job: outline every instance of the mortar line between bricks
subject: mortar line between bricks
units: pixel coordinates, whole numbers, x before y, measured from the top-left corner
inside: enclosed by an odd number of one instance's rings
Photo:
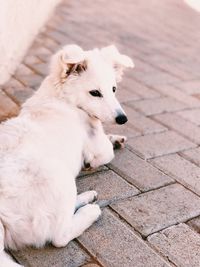
[[[13,75],[14,79],[21,83],[24,87],[28,87],[26,83],[25,83],[16,76],[14,74],[14,77]]]
[[[177,154],[177,152],[173,152],[171,153],[158,156],[157,156],[153,158],[150,158],[146,159],[148,158],[143,158],[141,154],[136,154],[138,153],[134,150],[133,149],[128,143],[126,146],[126,150],[127,149],[135,155],[146,162],[150,162],[150,160],[156,159],[164,156]],[[142,136],[152,135],[152,133],[143,135]],[[139,137],[141,136],[137,136],[132,138],[130,139],[134,139]],[[190,148],[185,150],[183,151],[186,151],[192,149]],[[153,133],[153,135],[161,133],[159,132],[160,133]],[[167,131],[165,131],[164,132],[160,132],[163,133]],[[194,148],[196,148],[195,146]]]
[[[193,139],[184,134],[182,134],[181,130],[180,132],[175,129],[174,129],[165,123],[156,119],[154,116],[159,115],[161,114],[160,114],[156,114],[152,116],[151,119],[152,119],[156,122],[159,123],[168,129],[168,130],[176,132],[177,134],[187,139],[192,142],[198,146],[200,145],[200,141],[198,142],[197,142]],[[163,114],[167,114],[172,113],[174,112],[164,112],[166,113],[162,113],[163,116]],[[191,124],[197,127],[198,127],[197,125],[191,122]]]
[[[159,66],[153,64],[149,61],[148,61],[148,65],[154,68],[163,72],[164,73],[166,73],[173,77],[180,79],[180,81],[184,81],[182,77],[183,76],[180,76],[171,72],[168,70],[166,70],[166,69]],[[135,58],[136,58],[142,62],[146,64],[147,64],[147,62],[141,57],[135,54],[134,57]],[[172,57],[170,57],[170,55],[163,53],[160,54],[168,57],[171,59],[175,59]],[[141,50],[137,50],[139,49],[136,47],[134,47],[135,51],[136,51],[141,54],[141,53],[143,54]]]
[[[142,240],[145,241],[145,236],[142,234],[136,229],[127,221],[125,219],[122,215],[113,209],[110,205],[110,203],[107,207],[112,213],[115,217],[115,218],[119,220],[134,234]]]
[[[41,72],[37,70],[37,67],[35,68],[30,65],[27,63],[23,62],[23,64],[33,72],[38,75],[44,78],[44,76]]]
[[[107,165],[108,168],[119,176],[124,180],[130,185],[136,187],[134,188],[138,189],[139,192],[142,192],[140,188],[136,185],[132,184],[131,182],[126,179],[125,175],[119,172],[118,169],[113,166],[111,162],[109,165]]]
[[[189,225],[188,224],[190,221],[195,219],[199,218],[199,215],[197,215],[197,216],[193,218],[188,220],[185,222],[188,226],[188,228],[189,226],[192,231],[193,229],[193,232],[200,234],[196,231],[195,230],[195,229]]]
[[[141,158],[146,161],[152,160],[158,158],[169,155],[171,155],[175,154],[179,152],[183,152],[189,150],[193,148],[195,148],[199,147],[199,145],[194,143],[194,142],[192,143],[196,146],[184,149],[174,152],[172,152],[161,155],[149,158],[146,158],[142,157],[142,154],[139,154],[141,153],[136,151],[131,147],[128,148],[128,145],[127,148],[128,150],[134,153]],[[135,137],[135,138],[139,138],[140,136],[139,137]]]
[[[47,38],[48,38],[54,42],[59,46],[60,46],[60,44],[57,40],[52,38],[52,37],[45,33],[48,31],[44,31],[42,34]],[[46,48],[48,47],[46,47],[44,43],[45,48]],[[48,48],[50,50],[51,50],[49,47]],[[54,53],[54,51],[51,52]],[[48,27],[49,27],[49,26],[48,25]]]
[[[80,247],[84,252],[90,256],[93,261],[102,267],[105,267],[98,261],[97,257],[93,256],[93,254],[79,241],[77,237],[75,240]],[[84,265],[90,263],[88,262],[86,263],[84,263]]]
[[[98,174],[105,173],[109,171],[109,169],[107,165],[103,165],[106,166],[108,169],[97,170],[93,172],[87,173],[83,173],[82,175],[80,172],[76,179],[86,179],[88,176]]]
[[[2,89],[2,90],[9,99],[11,99],[12,103],[13,102],[20,108],[21,105],[20,104],[16,99],[3,88]]]
[[[192,159],[188,156],[184,154],[182,153],[184,152],[177,152],[178,155],[191,163],[199,168],[200,168],[200,166]],[[200,146],[197,147],[197,148],[193,148],[195,149],[199,148]]]
[[[163,96],[165,97],[160,96],[162,97],[146,99],[142,100],[143,99],[134,100],[124,103],[124,104],[135,111],[148,118],[151,118],[151,120],[153,116],[164,114],[172,113],[176,113],[184,111],[196,110],[200,109],[200,107],[192,108],[194,107],[184,107],[177,110],[174,110],[164,111],[152,114],[145,114],[143,111],[136,107],[134,107],[131,105],[131,101],[133,103],[141,101],[149,100],[153,100],[162,99],[166,97],[167,98],[171,98],[176,101],[182,103],[180,104],[184,103],[170,96]]]
[[[174,110],[164,111],[159,113],[147,115],[143,114],[147,117],[150,118],[152,116],[154,116],[166,113],[176,113],[184,111],[188,111],[192,110],[196,109],[194,110],[198,109],[196,110],[200,109],[200,105],[199,107],[193,108],[194,107],[189,107],[181,108],[178,110]],[[167,97],[172,98],[176,101],[182,103],[180,104],[184,103],[179,101],[180,100],[177,100],[170,96]]]
[[[191,217],[191,218],[179,221],[180,222],[169,224],[168,226],[164,227],[163,227],[157,231],[151,233],[145,236],[144,237],[141,233],[141,237],[142,236],[144,240],[147,240],[148,237],[154,234],[161,232],[166,229],[170,228],[170,227],[178,225],[182,223],[185,223],[186,225],[187,222],[200,216],[200,211],[199,214]],[[133,228],[134,228],[135,231],[135,228],[133,227],[135,226],[130,226]]]
[[[179,81],[183,81],[181,76],[180,76],[169,71],[157,65],[152,64],[150,61],[148,61],[148,65],[156,69],[156,70],[163,71],[161,72],[166,73],[175,78],[177,78],[181,80]],[[147,64],[147,62],[141,57],[137,55],[134,55],[134,58],[136,58],[142,62],[146,64]],[[140,53],[142,52],[140,51],[136,48],[134,46],[135,51],[136,51]]]
[[[130,104],[134,102],[134,103],[147,100],[153,100],[162,99],[163,97],[162,95],[158,96],[151,98],[153,97],[148,97],[146,98],[143,96],[138,95],[135,91],[134,94],[135,94],[139,97],[141,98],[133,100],[129,100],[122,102],[120,102],[120,104],[124,104],[125,106],[129,106],[128,107],[136,110],[136,108],[135,108]],[[127,90],[129,89],[125,89],[131,93],[134,93],[130,90],[132,89]],[[123,91],[123,88],[122,89]],[[141,111],[140,112],[141,114]]]
[[[104,267],[104,265],[102,265],[102,264],[98,259],[98,257],[94,256],[91,251],[87,249],[81,242],[82,241],[77,240],[79,239],[77,237],[75,240],[83,251],[87,253],[95,263],[96,263],[102,267]],[[84,265],[89,263],[88,261],[87,263],[83,263],[85,264],[80,266],[84,266]]]
[[[109,205],[109,209],[113,212],[111,213],[118,219],[127,227],[128,227],[128,229],[140,239],[141,239],[141,241],[158,255],[163,259],[169,263],[168,260],[168,258],[163,255],[157,250],[151,247],[151,246],[147,239],[148,236],[145,236],[143,235],[128,222],[123,217],[121,214],[116,211],[110,206]],[[173,265],[171,266],[175,267],[177,267],[179,266]]]
[[[167,255],[166,256],[159,251],[157,247],[152,244],[147,240],[147,243],[152,250],[153,250],[167,261],[168,261],[171,266],[172,264],[172,267],[178,267],[180,266],[176,265],[172,260],[171,261]]]
[[[200,194],[197,193],[190,188],[190,185],[185,185],[181,182],[180,182],[179,178],[175,175],[171,173],[164,170],[160,169],[160,167],[155,165],[152,163],[151,162],[152,166],[153,166],[157,168],[157,169],[161,171],[165,174],[169,176],[176,181],[176,183],[181,185],[187,190],[191,192],[197,196],[199,198],[200,198]],[[199,213],[198,217],[200,215]]]
[[[149,193],[151,193],[160,189],[162,189],[172,185],[179,184],[183,186],[184,188],[189,189],[187,188],[175,180],[175,181],[165,185],[163,185],[159,187],[150,189],[151,190],[146,191],[142,191],[139,193],[131,196],[127,196],[126,198],[114,200],[113,202],[108,204],[107,206],[108,206],[118,203],[122,202],[126,200],[132,199],[139,196]],[[189,191],[191,191],[190,189]]]
[[[46,34],[46,31],[44,32],[41,33],[45,36],[43,37],[45,37],[56,43],[57,47],[58,46],[56,50],[57,52],[61,44],[59,44],[57,40],[54,39]],[[50,47],[45,45],[45,42],[43,46],[53,54],[51,55],[55,54],[55,50]],[[41,58],[38,59],[43,60]],[[44,63],[44,60],[43,61]]]
[[[188,106],[188,110],[195,109],[200,109],[200,100],[197,98],[193,96],[189,96],[183,92],[179,89],[177,89],[175,86],[176,83],[167,83],[165,84],[176,88],[174,88],[175,89],[181,91],[179,92],[185,95],[187,97],[191,97],[195,99],[195,100],[199,102],[199,106],[189,107]],[[177,100],[178,99],[174,98],[173,97],[162,92],[158,89],[155,87],[151,85],[148,85],[150,89],[151,89],[164,96],[167,96],[172,98],[184,104],[187,104],[184,102],[180,100],[182,99]],[[134,77],[134,78],[136,82],[140,81],[138,79]]]
[[[144,193],[153,191],[159,189],[160,189],[169,185],[177,183],[175,182],[177,181],[172,181],[167,183],[167,184],[162,185],[155,188],[152,188],[148,190],[143,191],[143,190],[133,183],[132,183],[128,180],[127,175],[124,174],[123,171],[121,171],[117,168],[113,166],[111,166],[110,165],[110,169],[131,185],[135,187],[139,190],[139,193],[133,196],[132,196],[125,198],[126,199],[136,196],[137,196]],[[166,175],[162,170],[158,170],[163,174]],[[153,166],[156,170],[157,168],[151,164],[149,165]],[[125,200],[124,199],[122,200],[121,198],[121,201]],[[120,201],[120,200],[117,200],[117,202]],[[112,163],[110,164],[112,165]],[[168,174],[167,176],[169,176]],[[171,176],[170,178],[172,178]]]

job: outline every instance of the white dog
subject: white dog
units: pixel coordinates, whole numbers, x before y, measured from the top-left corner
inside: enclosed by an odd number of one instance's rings
[[[16,250],[28,245],[32,245],[36,247],[43,247],[48,240],[56,247],[62,247],[67,245],[69,241],[81,235],[101,214],[101,210],[97,204],[87,204],[94,201],[98,194],[94,191],[90,191],[77,195],[75,180],[85,161],[85,166],[95,168],[112,160],[114,155],[113,150],[113,143],[124,143],[124,138],[119,136],[107,136],[104,132],[101,122],[114,122],[122,125],[128,120],[115,96],[116,84],[121,78],[123,69],[127,67],[133,67],[133,62],[129,57],[120,54],[114,46],[84,52],[79,46],[71,45],[65,47],[55,55],[52,60],[50,74],[44,81],[36,93],[24,104],[18,117],[11,119],[0,125],[0,263],[1,267],[19,266],[5,253],[4,248],[8,248]]]

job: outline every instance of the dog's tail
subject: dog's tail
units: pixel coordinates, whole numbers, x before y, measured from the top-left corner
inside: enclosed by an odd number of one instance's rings
[[[4,228],[2,223],[0,220],[0,267],[22,267],[22,265],[20,265],[13,260],[4,250]]]

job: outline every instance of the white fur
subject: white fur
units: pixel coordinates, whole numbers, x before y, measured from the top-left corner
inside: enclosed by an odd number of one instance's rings
[[[84,51],[76,45],[71,45],[65,47],[54,56],[52,60],[50,75],[45,79],[36,93],[24,104],[18,117],[11,119],[0,125],[0,263],[5,262],[5,267],[18,266],[4,253],[4,248],[19,249],[28,245],[43,247],[47,241],[51,241],[56,247],[65,246],[71,240],[82,234],[100,215],[101,211],[97,204],[87,204],[96,198],[96,191],[89,191],[77,197],[75,179],[81,169],[84,161],[95,167],[110,162],[114,156],[112,144],[109,137],[104,133],[101,122],[114,122],[119,113],[124,113],[111,88],[116,85],[116,74],[114,64],[121,64],[121,68],[131,66],[131,59],[116,52],[116,48],[111,47],[100,50]],[[89,91],[95,89],[101,90],[102,98],[92,96]],[[72,73],[66,73],[71,68]]]

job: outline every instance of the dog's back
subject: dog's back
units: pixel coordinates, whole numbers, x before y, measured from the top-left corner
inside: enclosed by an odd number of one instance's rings
[[[0,217],[5,229],[5,246],[15,249],[27,244],[29,245],[33,244],[41,246],[52,237],[53,228],[57,216],[65,210],[72,215],[75,210],[68,208],[67,201],[75,202],[71,195],[67,194],[66,188],[70,188],[71,191],[75,191],[74,180],[80,170],[82,162],[82,150],[84,139],[83,121],[79,121],[79,116],[75,110],[71,107],[63,107],[61,102],[51,101],[41,106],[41,102],[39,105],[22,112],[19,117],[9,120],[1,126],[0,133],[1,144],[0,155]],[[60,193],[66,197],[61,204]],[[59,206],[56,204],[59,200]]]

